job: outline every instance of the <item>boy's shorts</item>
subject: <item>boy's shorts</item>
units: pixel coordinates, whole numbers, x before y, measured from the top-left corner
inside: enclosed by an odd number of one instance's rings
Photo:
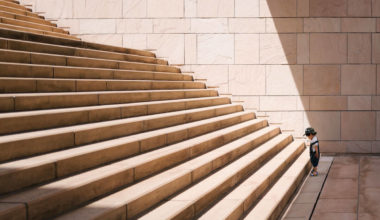
[[[311,155],[310,156],[310,160],[313,167],[317,167],[319,162],[319,157],[316,157],[316,153],[315,153]]]

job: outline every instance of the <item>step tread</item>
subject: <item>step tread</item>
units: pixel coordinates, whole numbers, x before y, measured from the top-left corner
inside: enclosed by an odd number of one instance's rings
[[[301,146],[304,145],[304,141],[295,140],[286,148],[269,161],[260,169],[248,178],[231,192],[209,210],[203,215],[202,215],[200,219],[209,219],[218,216],[218,218],[227,218],[239,212],[245,211],[250,208],[250,204],[252,201],[252,196],[255,195],[254,197],[260,197],[256,192],[264,187],[269,186],[273,179],[272,175],[282,166],[293,150],[297,149]],[[234,217],[240,217],[239,215]],[[241,215],[242,213],[238,214]]]
[[[51,49],[55,49],[59,51],[53,51],[58,54],[65,55],[69,53],[76,56],[80,56],[81,55],[77,53],[84,52],[88,52],[99,53],[107,55],[119,55],[125,58],[129,57],[136,58],[142,58],[155,61],[166,62],[165,60],[149,56],[145,56],[141,55],[124,53],[118,52],[109,51],[86,48],[62,45],[53,44],[37,42],[21,40],[8,38],[0,38],[0,40],[8,41],[12,43],[20,43],[29,45],[34,46],[33,50],[29,48],[25,48],[25,46],[22,51],[35,52],[46,53],[50,53],[48,52],[43,52],[41,51],[43,47],[47,47]],[[62,50],[63,48],[65,51],[64,53]],[[20,50],[18,49],[11,49],[14,50]]]
[[[153,93],[166,92],[174,92],[195,91],[217,91],[214,89],[180,89],[176,90],[144,90],[124,91],[104,91],[84,92],[65,92],[45,93],[18,93],[10,94],[12,93],[6,94],[0,94],[0,97],[29,97],[48,96],[63,96],[68,95],[66,96],[77,95],[84,95],[105,94],[119,94],[134,93],[149,92]]]
[[[282,140],[290,137],[290,135],[285,135],[283,134],[263,144],[237,160],[220,170],[211,176],[200,182],[171,199],[152,211],[145,215],[139,219],[154,219],[158,217],[160,219],[165,219],[178,218],[178,214],[184,211],[209,194],[215,189],[223,184],[230,179],[237,175],[238,171],[250,166],[256,160],[262,157],[268,152],[274,149]],[[215,216],[211,219],[216,219]]]
[[[30,212],[33,212],[32,208],[33,204],[41,202],[42,203],[46,202],[54,198],[53,195],[63,195],[68,196],[68,192],[77,193],[76,189],[82,188],[90,184],[94,184],[101,180],[105,181],[108,178],[114,177],[115,175],[124,174],[125,176],[123,185],[130,183],[133,178],[133,170],[139,169],[144,164],[148,163],[157,158],[165,159],[164,155],[172,154],[173,156],[175,152],[183,151],[186,152],[200,143],[204,139],[198,137],[163,148],[141,155],[105,166],[89,171],[70,177],[45,185],[38,187],[0,199],[1,202],[21,202],[28,203]],[[258,122],[261,120],[254,120],[246,122],[204,135],[205,136],[213,137],[217,135],[221,137],[233,131],[254,125],[258,123],[263,124]],[[57,206],[58,204],[50,204],[53,206]],[[63,203],[58,205],[63,207]],[[45,207],[47,209],[53,207]],[[141,160],[144,158],[145,162]]]
[[[97,217],[105,212],[125,206],[139,198],[141,198],[165,185],[170,183],[174,180],[190,174],[207,164],[236,149],[237,145],[228,144],[193,159],[177,166],[157,175],[131,186],[125,189],[95,202],[87,206],[74,211],[62,217],[62,219],[78,219],[94,207],[108,207],[104,210],[99,210],[100,213],[96,213],[89,212],[91,218]],[[258,133],[268,132],[274,129],[273,127],[266,127],[253,133],[260,132]],[[259,136],[257,133],[255,137]]]
[[[293,163],[283,175],[258,203],[248,214],[244,219],[268,219],[273,218],[272,215],[276,210],[280,208],[280,204],[281,200],[285,197],[289,190],[291,190],[297,183],[297,178],[305,174],[305,168],[309,162],[309,153],[307,149],[305,149],[298,159]]]
[[[53,135],[70,132],[77,132],[104,127],[108,127],[123,124],[138,122],[144,121],[166,117],[171,116],[187,114],[191,113],[200,112],[208,110],[220,109],[228,107],[237,106],[241,106],[238,104],[227,104],[225,105],[213,106],[201,108],[184,110],[172,112],[163,113],[152,115],[141,116],[137,117],[121,119],[116,120],[99,122],[91,123],[80,125],[69,126],[60,128],[46,129],[47,130],[27,132],[19,134],[13,134],[1,136],[0,144],[8,143],[25,139],[35,138]]]
[[[251,112],[238,112],[234,113],[179,125],[150,131],[93,144],[90,144],[78,147],[28,158],[6,163],[0,164],[0,185],[4,185],[3,192],[10,192],[20,188],[49,180],[54,178],[51,173],[55,173],[55,178],[57,178],[98,166],[107,163],[132,156],[138,153],[142,153],[164,146],[172,144],[179,140],[169,138],[179,132],[187,134],[187,138],[192,138],[210,132],[252,119],[254,114]],[[38,169],[45,167],[54,166],[54,170],[42,174],[38,173]],[[199,129],[200,126],[212,126],[212,128],[194,133],[194,129]],[[164,143],[157,141],[163,136],[167,138]],[[111,154],[115,149],[119,152],[117,156]],[[157,143],[154,145],[149,142],[149,140],[156,140]],[[32,173],[33,179],[24,176]],[[20,183],[26,179],[29,180],[24,183]],[[16,183],[9,185],[9,181]],[[96,161],[89,162],[87,161],[96,159]],[[103,158],[99,158],[101,152]],[[86,163],[82,162],[85,157]],[[106,155],[112,155],[107,157]]]

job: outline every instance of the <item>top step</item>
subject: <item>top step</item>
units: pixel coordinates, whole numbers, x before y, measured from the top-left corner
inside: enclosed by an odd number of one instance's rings
[[[0,28],[0,37],[14,39],[30,41],[50,44],[54,44],[64,46],[78,47],[91,49],[107,51],[114,52],[124,53],[150,57],[156,57],[154,53],[148,51],[132,49],[120,47],[101,44],[83,41],[74,39],[70,39],[43,35],[20,31],[9,29],[4,28]]]

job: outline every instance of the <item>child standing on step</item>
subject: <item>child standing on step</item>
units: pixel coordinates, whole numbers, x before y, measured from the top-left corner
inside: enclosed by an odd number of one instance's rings
[[[310,141],[311,141],[310,146],[310,160],[313,167],[313,169],[310,175],[312,176],[316,176],[318,175],[317,168],[319,161],[320,156],[319,143],[317,136],[316,137],[317,132],[311,127],[310,127],[305,130],[305,134]]]

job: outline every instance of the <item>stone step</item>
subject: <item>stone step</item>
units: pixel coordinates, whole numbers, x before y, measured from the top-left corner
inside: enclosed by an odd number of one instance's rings
[[[220,105],[231,103],[228,98],[220,97],[207,97],[205,98],[181,99],[166,101],[158,101],[138,103],[85,107],[72,108],[49,110],[30,111],[26,112],[8,113],[4,113],[0,115],[0,135],[22,132],[54,128],[89,123],[111,120],[147,115],[197,108]]]
[[[260,220],[269,219],[278,219],[282,213],[289,201],[292,196],[300,184],[305,175],[310,171],[309,153],[307,149],[302,154],[290,167],[276,183],[251,211],[249,213],[244,219]]]
[[[158,59],[153,57],[141,56],[138,55],[113,52],[96,50],[77,47],[63,46],[58,45],[41,43],[26,41],[4,38],[0,38],[0,46],[4,49],[32,52],[52,54],[83,57],[104,59],[115,60],[136,62],[149,63],[155,64],[168,65],[168,63],[166,60]]]
[[[246,135],[266,125],[265,121],[252,120],[217,131],[173,145],[124,160],[57,181],[49,184],[27,190],[23,192],[1,198],[0,203],[22,203],[27,205],[27,215],[29,219],[48,219],[91,201],[96,198],[107,195],[153,174],[160,172],[179,163],[184,162],[194,157],[199,156],[223,145],[233,140]],[[190,177],[190,172],[183,178],[177,178],[179,181]],[[170,176],[177,176],[181,173],[177,170],[175,175]],[[17,212],[25,212],[26,210],[21,209]],[[179,184],[171,188],[181,187]],[[134,191],[138,194],[142,189]],[[170,192],[162,191],[166,194]],[[145,201],[150,203],[150,200]]]
[[[84,207],[67,214],[59,218],[60,220],[71,219],[75,220],[83,218],[87,219],[114,219],[123,216],[123,219],[133,219],[165,199],[193,184],[197,183],[205,177],[248,152],[257,147],[264,142],[280,133],[279,129],[274,127],[267,127],[251,134],[242,141],[239,139],[233,142],[213,150],[189,161],[157,175],[129,187],[114,194],[94,202]],[[94,209],[94,207],[104,207],[104,209]],[[154,219],[163,219],[158,217]]]
[[[69,32],[63,29],[55,27],[48,25],[43,24],[39,24],[32,22],[21,20],[10,18],[4,17],[0,17],[0,23],[8,24],[11,25],[18,26],[35,29],[50,32],[54,32],[64,34],[69,34]]]
[[[273,184],[277,177],[281,176],[281,175],[289,164],[305,149],[304,141],[294,141],[294,142],[268,162],[252,175],[250,176],[236,188],[200,217],[200,219],[240,219],[258,200],[266,190],[269,187]]]
[[[24,32],[33,33],[38,35],[47,36],[57,37],[61,38],[70,39],[74,39],[78,40],[78,38],[74,36],[66,34],[61,34],[63,33],[45,31],[37,29],[20,26],[7,24],[3,23],[0,23],[0,29],[5,29],[16,30]]]
[[[99,91],[122,91],[145,90],[150,90],[193,89],[205,89],[206,87],[203,82],[187,81],[166,81],[144,80],[107,80],[95,79],[91,80],[85,79],[57,79],[35,78],[0,77],[0,93],[33,93],[56,92],[76,92]]]
[[[46,78],[56,78],[79,79],[105,79],[128,80],[155,80],[178,81],[193,81],[193,76],[184,74],[165,72],[142,71],[134,70],[121,70],[98,68],[69,67],[65,66],[57,66],[33,64],[26,64],[14,63],[0,62],[0,77],[5,77]]]
[[[44,17],[40,16],[36,13],[35,13],[25,10],[15,8],[2,5],[0,5],[0,11],[12,13],[21,15],[33,17],[38,18],[42,18]]]
[[[53,65],[82,67],[101,68],[117,69],[132,70],[151,71],[180,73],[182,71],[178,68],[166,65],[155,64],[124,61],[105,59],[83,57],[63,55],[48,54],[32,52],[19,51],[3,49],[0,49],[0,62],[26,63],[35,64]]]
[[[238,112],[234,113],[215,117],[198,121],[138,134],[112,140],[56,152],[7,163],[0,164],[0,194],[12,192],[23,188],[29,186],[42,183],[63,177],[118,160],[126,158],[133,155],[139,154],[175,143],[190,138],[192,138],[249,120],[254,119],[254,113],[250,112]]]
[[[30,11],[32,10],[26,8],[26,7],[21,5],[14,2],[8,1],[0,0],[0,5],[3,6],[4,6],[17,9],[21,10]]]
[[[168,100],[193,98],[210,97],[218,96],[218,91],[211,89],[193,89],[191,90],[152,90],[130,91],[122,91],[114,92],[116,91],[92,92],[43,93],[24,93],[0,94],[0,112],[27,111],[45,109],[64,108],[75,107],[92,106],[114,104],[132,103],[153,101]]]
[[[76,38],[70,39],[54,36],[49,36],[21,31],[13,29],[7,28],[0,28],[0,37],[7,38],[36,42],[66,46],[80,47],[84,48],[100,50],[107,51],[138,55],[143,56],[156,57],[154,53],[147,51],[120,47],[114,46],[95,43],[91,42],[81,41]],[[0,9],[1,12],[1,6]]]
[[[196,121],[209,118],[237,112],[243,111],[242,105],[233,104],[221,105],[201,108],[158,114],[108,121],[92,123],[88,124],[71,126],[46,130],[7,135],[1,136],[0,143],[0,149],[2,153],[0,156],[0,162],[7,161],[64,149],[107,140],[111,139],[167,127]]]
[[[219,171],[176,196],[172,198],[139,219],[145,220],[150,219],[193,219],[200,215],[205,210],[214,202],[236,186],[248,175],[259,168],[263,162],[274,155],[280,150],[290,143],[292,139],[290,135],[286,136],[288,141],[281,139],[275,139],[271,142],[265,144],[257,149],[250,152],[239,159]],[[292,154],[285,154],[289,157],[296,156],[298,148],[293,147],[293,145],[289,145],[285,150]],[[208,218],[211,219],[224,219],[219,216],[212,216],[215,218]],[[278,155],[282,155],[283,151],[278,154]]]
[[[15,13],[10,12],[0,11],[0,16],[3,17],[10,18],[18,20],[26,21],[38,24],[42,24],[47,25],[54,27],[57,27],[57,25],[51,22],[40,18],[23,15]]]

